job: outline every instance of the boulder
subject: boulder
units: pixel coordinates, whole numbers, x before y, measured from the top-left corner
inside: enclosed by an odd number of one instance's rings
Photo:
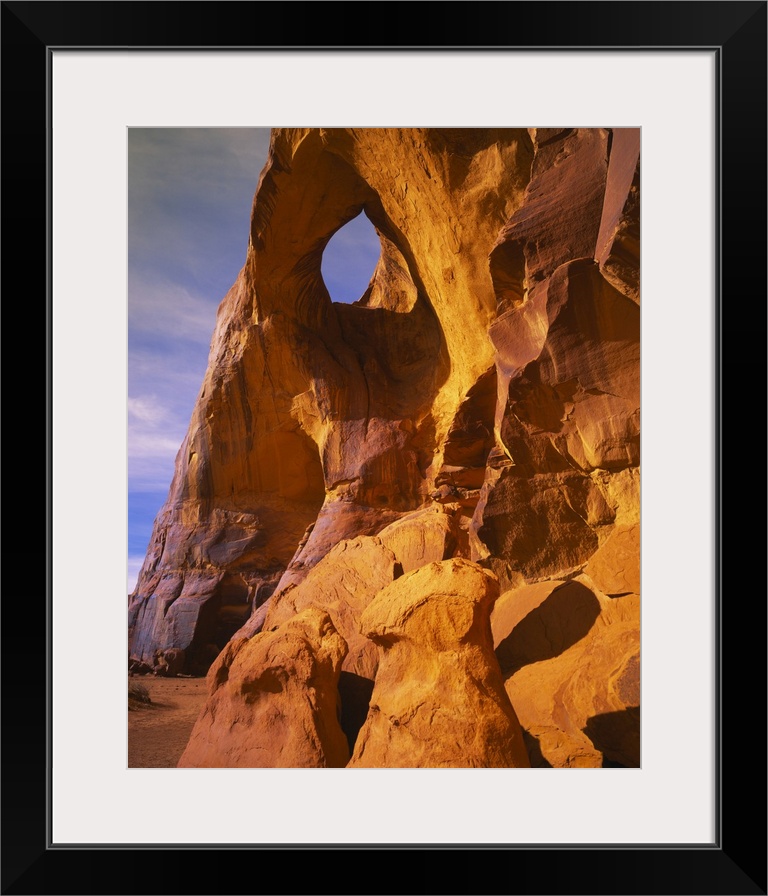
[[[409,572],[429,563],[446,559],[453,555],[458,547],[457,522],[454,515],[437,503],[426,508],[406,515],[390,524],[379,533],[380,541],[392,551],[404,572]]]
[[[362,631],[380,647],[381,657],[368,715],[359,733],[349,767],[528,767],[529,762],[517,716],[504,690],[499,666],[494,656],[489,617],[499,584],[492,574],[464,558],[431,563],[404,576],[382,591],[362,614]]]
[[[378,592],[391,583],[399,572],[394,554],[377,538],[364,536],[337,544],[300,584],[285,589],[270,600],[262,631],[271,631],[306,608],[315,607],[328,613],[336,629],[346,641],[348,650],[343,665],[343,670],[373,680],[379,659],[375,647],[361,635],[359,628],[362,613]]]
[[[155,663],[153,667],[153,671],[155,675],[170,677],[174,677],[181,673],[184,667],[185,651],[179,648],[170,648],[156,652]]]
[[[640,527],[638,522],[628,526],[617,526],[591,558],[585,568],[585,572],[594,582],[599,589],[610,596],[618,596],[630,593],[640,594]]]
[[[523,728],[533,766],[565,767],[640,766],[640,604],[636,594],[612,600],[598,590],[586,575],[567,582],[550,582],[526,586],[504,594],[497,602],[492,619],[495,649],[505,678],[505,686]]]
[[[209,695],[177,767],[247,767],[292,768],[343,767],[349,759],[348,743],[339,723],[338,680],[347,646],[326,612],[310,607],[274,631],[261,633],[248,640],[231,641],[209,670],[207,678]]]

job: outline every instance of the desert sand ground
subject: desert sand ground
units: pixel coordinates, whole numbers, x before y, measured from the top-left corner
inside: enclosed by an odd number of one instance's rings
[[[207,692],[205,678],[166,678],[150,676],[138,676],[129,681],[147,687],[152,702],[128,712],[128,764],[130,768],[175,768],[186,745],[195,721],[203,706]]]

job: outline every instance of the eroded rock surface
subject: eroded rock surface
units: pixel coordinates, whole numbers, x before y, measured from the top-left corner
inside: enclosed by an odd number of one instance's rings
[[[379,535],[380,541],[391,550],[399,563],[403,572],[409,572],[429,563],[449,558],[457,553],[461,536],[458,530],[459,524],[456,512],[447,511],[441,504],[433,504],[425,509],[405,515],[382,530]]]
[[[404,576],[382,591],[362,614],[362,631],[381,648],[381,658],[367,718],[358,736],[350,767],[526,767],[530,764],[519,723],[504,689],[491,638],[490,611],[498,593],[498,583],[494,575],[467,560],[455,559],[430,564]]]
[[[252,638],[231,641],[207,673],[209,696],[179,763],[179,767],[343,767],[349,758],[348,743],[339,723],[338,679],[347,648],[328,615],[311,607],[298,614],[275,631],[258,634]]]
[[[287,129],[276,129],[253,204],[248,252],[242,272],[220,306],[208,368],[129,609],[130,660],[151,666],[169,651],[183,651],[184,672],[227,669],[230,690],[267,673],[270,657],[253,646],[285,634],[305,613],[321,614],[348,648],[333,689],[341,694],[344,739],[357,764],[461,764],[447,732],[464,710],[480,734],[469,745],[464,764],[526,765],[519,738],[502,748],[510,696],[523,724],[533,763],[559,766],[636,763],[640,707],[626,695],[639,677],[640,254],[639,129]],[[320,273],[322,253],[333,234],[362,211],[378,231],[382,253],[366,293],[352,306],[332,302]],[[406,759],[405,735],[371,716],[368,708],[394,699],[392,718],[403,719],[424,682],[400,680],[378,663],[383,650],[392,667],[466,683],[477,673],[490,689],[480,700],[473,684],[462,697],[441,690],[423,699],[436,709],[429,726],[410,726],[416,754]],[[304,751],[276,728],[280,749],[225,747],[223,764],[262,761],[339,764],[344,750],[313,744]],[[195,750],[215,764],[215,717],[256,725],[222,686],[212,696]],[[489,613],[495,581],[480,565],[498,577],[504,596],[494,612],[494,631],[505,629],[495,655],[476,641],[477,621],[459,636],[466,613]],[[409,602],[416,587],[431,595],[402,632],[380,599]],[[280,659],[276,667],[297,682],[278,699],[307,701],[307,676]],[[463,584],[445,604],[434,571]],[[459,701],[443,717],[437,703]],[[415,653],[419,637],[430,659]]]
[[[508,693],[524,729],[532,765],[559,767],[599,767],[610,764],[631,767],[640,766],[640,676],[639,599],[635,594],[612,600],[597,590],[589,577],[583,576],[567,582],[550,582],[527,586],[504,594],[497,603],[492,619],[494,643]]]
[[[378,592],[391,583],[400,571],[394,555],[377,537],[360,537],[340,543],[330,551],[299,585],[290,587],[271,598],[264,623],[264,630],[268,631],[280,625],[308,607],[316,607],[328,612],[336,629],[346,641],[348,650],[343,666],[345,671],[373,680],[378,663],[378,656],[374,645],[359,632],[362,613]]]
[[[463,397],[494,361],[487,330],[496,306],[487,258],[501,227],[522,201],[534,152],[526,129],[451,130],[417,129],[281,129],[274,132],[269,159],[261,177],[253,207],[248,255],[240,276],[220,306],[205,380],[179,455],[169,497],[158,518],[130,608],[131,656],[147,660],[158,647],[181,646],[192,664],[207,644],[222,645],[246,620],[220,631],[222,575],[237,571],[250,595],[285,571],[280,587],[297,582],[340,540],[377,533],[403,513],[419,509],[428,494],[446,437]],[[355,305],[332,304],[321,275],[322,251],[334,233],[363,210],[380,234],[381,257],[368,290]]]

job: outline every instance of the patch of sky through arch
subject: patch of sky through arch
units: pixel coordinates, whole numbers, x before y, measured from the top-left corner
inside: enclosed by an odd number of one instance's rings
[[[324,250],[321,265],[322,276],[331,298],[333,302],[352,303],[361,298],[368,286],[380,256],[381,246],[379,238],[372,224],[362,211],[356,218],[346,224],[335,233]]]

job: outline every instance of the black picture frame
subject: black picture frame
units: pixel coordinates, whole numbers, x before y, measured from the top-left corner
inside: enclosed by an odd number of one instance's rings
[[[15,471],[19,464],[45,490],[46,600],[42,601],[40,523],[18,522],[6,529],[6,594],[3,602],[2,894],[322,892],[324,888],[336,893],[766,894],[766,611],[763,452],[754,460],[754,422],[735,410],[749,406],[761,435],[765,410],[766,272],[766,2],[497,2],[434,4],[355,4],[354,16],[363,39],[355,48],[379,53],[402,48],[615,49],[712,49],[718,54],[719,234],[717,375],[717,837],[712,845],[467,847],[434,844],[387,846],[273,846],[244,864],[245,856],[220,854],[255,847],[176,845],[63,847],[50,846],[49,787],[51,773],[49,668],[41,654],[51,657],[50,60],[54,48],[339,48],[334,4],[294,4],[275,18],[264,3],[2,2],[2,173],[7,196],[3,205],[6,333],[33,334],[34,366],[43,377],[47,410],[26,379],[7,375],[4,391],[6,421],[14,421],[6,445]],[[669,763],[684,763],[701,733],[684,744],[669,743]],[[738,529],[738,547],[725,554],[724,534]],[[45,419],[45,433],[28,437],[31,418]],[[148,853],[184,851],[158,866]],[[23,429],[25,447],[9,445]],[[24,301],[16,284],[18,272],[23,283]]]

